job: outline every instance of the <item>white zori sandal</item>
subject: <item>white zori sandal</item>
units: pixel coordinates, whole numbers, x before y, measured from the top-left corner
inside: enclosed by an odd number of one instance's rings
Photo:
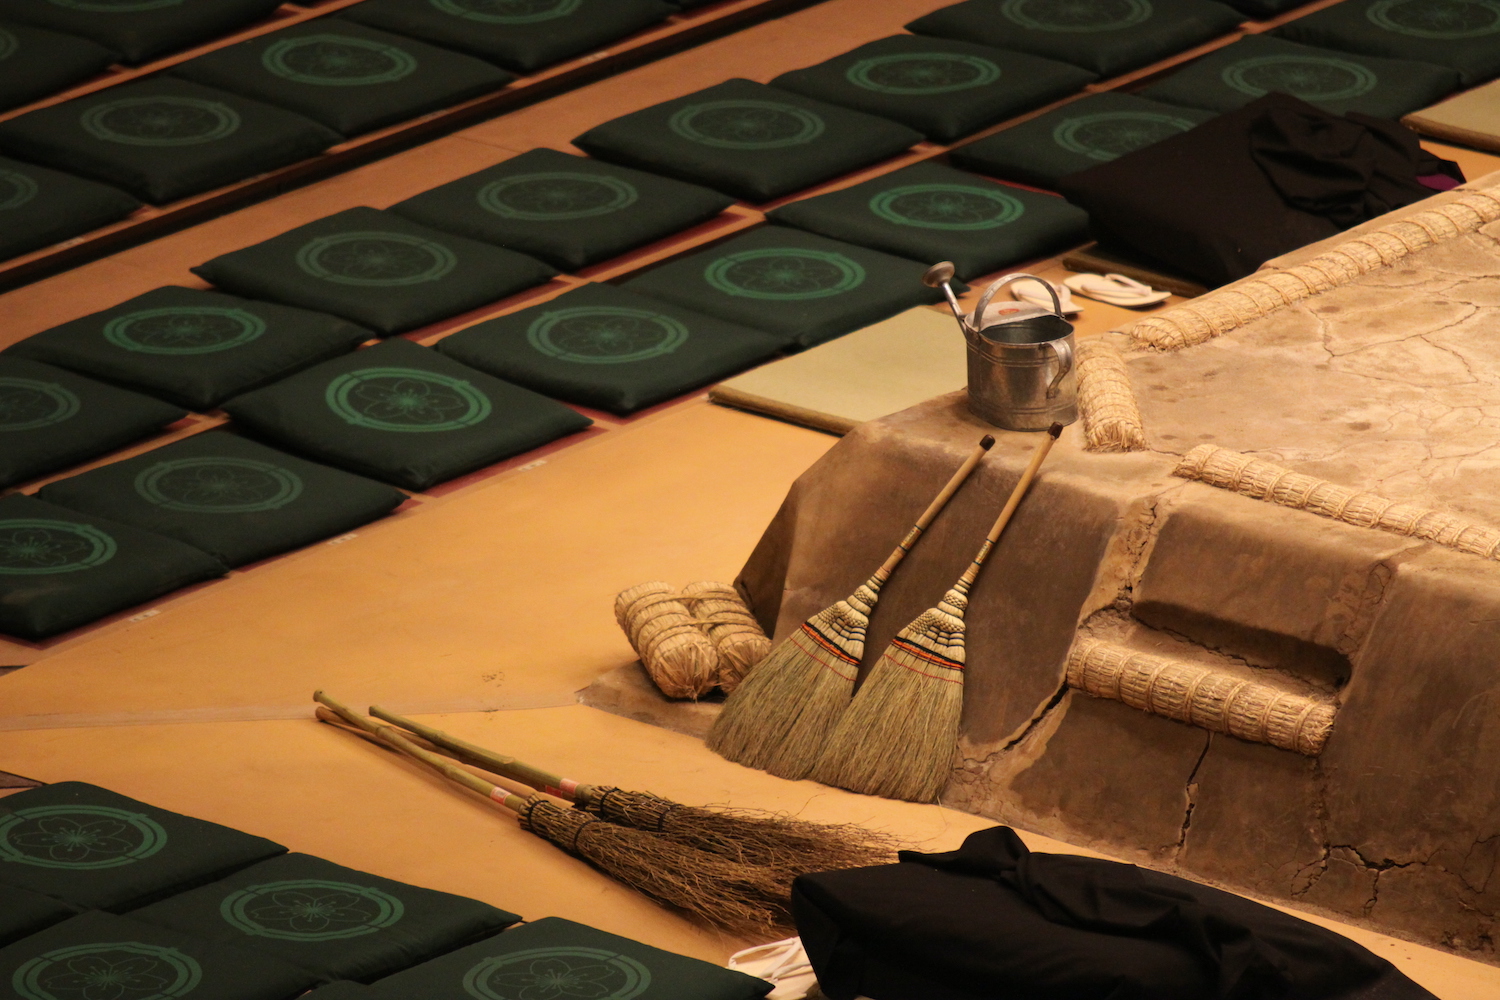
[[[1016,300],[1040,307],[1049,313],[1053,312],[1053,300],[1044,286],[1044,279],[1037,278],[1029,280],[1017,280],[1008,286],[1012,296]],[[1063,316],[1073,316],[1081,313],[1083,307],[1073,301],[1069,288],[1065,285],[1047,281],[1057,293]]]
[[[767,1000],[801,1000],[815,990],[817,985],[816,977],[804,951],[799,936],[747,949],[734,954],[728,962],[728,968],[769,981],[777,987],[768,995]]]
[[[1078,294],[1109,304],[1129,308],[1141,308],[1162,302],[1170,297],[1171,292],[1154,290],[1149,286],[1117,273],[1103,275],[1084,273],[1066,277],[1064,284]]]

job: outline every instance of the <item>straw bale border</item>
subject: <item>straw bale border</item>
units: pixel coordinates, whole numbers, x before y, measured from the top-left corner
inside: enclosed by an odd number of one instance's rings
[[[1079,408],[1083,419],[1087,450],[1097,452],[1123,452],[1143,450],[1146,446],[1144,427],[1123,357],[1113,345],[1095,338],[1081,341],[1076,348],[1078,375]]]

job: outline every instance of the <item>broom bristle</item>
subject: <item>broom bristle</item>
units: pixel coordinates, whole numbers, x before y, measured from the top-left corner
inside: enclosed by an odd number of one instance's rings
[[[806,778],[819,759],[831,732],[850,704],[858,671],[858,664],[839,660],[826,663],[812,678],[801,698],[801,704],[785,734],[777,745],[770,747],[764,767],[771,774],[791,780]]]

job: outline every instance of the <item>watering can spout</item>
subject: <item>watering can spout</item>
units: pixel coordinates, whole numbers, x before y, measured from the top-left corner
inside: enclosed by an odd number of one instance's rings
[[[932,266],[923,275],[923,284],[929,287],[942,288],[950,308],[961,327],[965,326],[966,320],[962,309],[950,284],[956,272],[955,265],[950,261],[943,261]]]

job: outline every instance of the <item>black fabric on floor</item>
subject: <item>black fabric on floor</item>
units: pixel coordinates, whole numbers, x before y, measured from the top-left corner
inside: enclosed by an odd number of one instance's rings
[[[198,434],[150,452],[51,483],[37,493],[39,499],[177,539],[206,552],[232,568],[342,534],[389,513],[406,500],[405,495],[387,485],[290,456],[223,430]]]
[[[286,848],[269,840],[166,810],[83,782],[62,782],[35,788],[0,799],[0,882],[25,888],[87,907],[122,912],[222,878],[236,870],[284,853]],[[7,497],[0,506],[18,498]]]
[[[308,995],[310,1000],[357,1000],[370,997],[374,994],[370,987],[353,982],[343,981],[329,984],[313,991]]]
[[[5,111],[53,94],[100,72],[116,60],[116,54],[108,48],[87,39],[0,19],[0,111]]]
[[[674,12],[674,7],[656,0],[367,0],[341,11],[341,17],[475,55],[514,71],[528,73],[608,44],[661,21]]]
[[[1074,92],[1096,78],[1095,74],[1066,63],[959,41],[899,34],[872,42],[815,66],[784,73],[771,81],[772,86],[907,124],[937,142],[951,142],[980,129]]]
[[[4,946],[69,918],[79,912],[77,907],[59,900],[25,889],[0,882],[0,946]]]
[[[0,122],[0,151],[115,185],[153,204],[166,203],[241,180],[316,155],[342,139],[336,132],[294,113],[186,81],[155,77],[114,87]]]
[[[374,335],[371,331],[331,315],[195,289],[167,285],[106,309],[23,339],[6,351],[6,356],[22,357],[63,367],[144,392],[195,410],[209,410],[225,399],[286,376],[325,359],[353,350]]]
[[[17,256],[55,244],[124,218],[140,207],[140,202],[115,188],[35,165],[0,157],[0,260]]]
[[[56,367],[22,359],[8,351],[0,355],[0,488],[87,460],[152,433],[187,416],[186,411],[153,398],[110,386]]]
[[[900,153],[923,139],[920,133],[897,123],[743,79],[735,79],[604,123],[573,139],[575,145],[599,158],[702,184],[749,201],[765,202]]]
[[[301,226],[263,242],[213,258],[191,270],[225,291],[339,315],[387,336],[448,318],[547,281],[556,271],[532,257],[421,226],[397,214],[358,206]]]
[[[1445,66],[1458,71],[1465,88],[1500,74],[1500,5],[1490,0],[1348,0],[1294,20],[1274,30],[1276,36],[1314,46]]]
[[[121,54],[127,63],[138,63],[220,36],[271,14],[280,4],[280,0],[6,0],[5,11],[9,18],[88,38]]]
[[[733,198],[707,188],[550,149],[536,149],[391,206],[389,211],[429,226],[534,256],[564,270],[577,270],[705,222],[733,204]]]
[[[907,29],[918,34],[958,39],[1032,54],[1071,63],[1106,77],[1122,73],[1177,53],[1232,31],[1243,18],[1229,7],[1207,0],[969,0],[934,11],[906,25]]]
[[[227,402],[223,408],[250,432],[321,461],[416,491],[587,428],[592,421],[562,404],[497,379],[401,338],[325,363],[282,382]]]

